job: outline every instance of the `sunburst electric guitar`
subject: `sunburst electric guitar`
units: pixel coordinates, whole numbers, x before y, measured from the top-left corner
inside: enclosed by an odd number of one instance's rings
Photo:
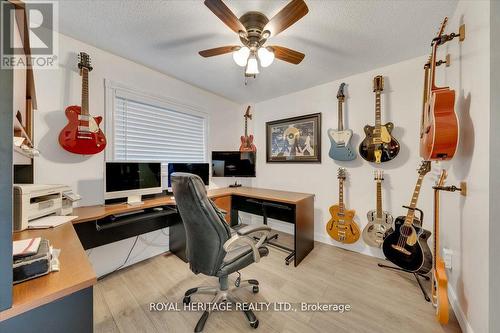
[[[90,62],[90,56],[82,51],[79,56],[80,60],[78,65],[82,79],[82,99],[81,106],[70,106],[66,108],[65,113],[68,119],[68,123],[59,134],[59,142],[62,147],[69,152],[77,154],[90,155],[100,153],[106,146],[106,139],[102,131],[99,127],[103,117],[94,117],[89,114],[89,98],[88,75],[92,68]]]
[[[423,161],[418,171],[419,176],[416,184],[406,216],[399,216],[394,223],[394,229],[390,229],[384,240],[382,248],[386,258],[398,266],[410,272],[426,274],[432,269],[432,254],[428,245],[427,241],[431,234],[429,231],[423,229],[420,225],[420,221],[415,219],[415,214],[416,206],[424,177],[431,170],[431,165],[429,161]]]
[[[240,137],[241,144],[240,145],[240,152],[254,152],[256,151],[256,147],[253,142],[254,138],[254,136],[252,135],[248,135],[248,131],[247,127],[248,123],[248,119],[252,119],[252,116],[250,112],[250,106],[248,106],[246,111],[244,115],[245,123],[245,131],[244,136]]]
[[[444,185],[447,175],[446,170],[442,170],[434,191],[434,264],[432,274],[432,302],[436,309],[436,318],[439,323],[444,324],[448,323],[449,317],[449,305],[447,293],[447,287],[448,281],[444,262],[440,255],[439,234],[439,221],[440,201],[439,188]]]
[[[379,163],[390,161],[396,157],[400,150],[400,146],[397,140],[392,135],[394,125],[391,121],[382,126],[381,119],[381,92],[383,91],[384,81],[381,75],[375,77],[373,82],[375,95],[375,126],[365,125],[364,130],[366,136],[359,146],[360,155],[366,160],[370,162]]]
[[[420,141],[420,156],[426,160],[448,160],[453,157],[457,148],[459,131],[458,122],[455,110],[455,91],[445,87],[437,87],[435,83],[435,76],[437,60],[436,55],[438,46],[448,40],[443,34],[447,21],[446,17],[441,25],[437,36],[433,41],[431,55],[429,60],[425,67],[425,76],[423,106],[421,122]]]
[[[346,178],[346,172],[344,168],[339,168],[338,172],[339,188],[339,204],[331,206],[329,210],[331,217],[326,226],[327,233],[334,239],[340,242],[348,244],[356,242],[360,236],[360,230],[358,226],[354,221],[355,211],[346,209],[344,203],[344,182]]]
[[[350,142],[352,135],[352,130],[348,129],[344,129],[343,118],[343,104],[345,100],[344,89],[346,84],[342,82],[337,92],[338,108],[338,126],[337,130],[331,129],[328,130],[328,135],[331,142],[331,146],[329,151],[329,155],[333,160],[344,161],[350,161],[355,159],[356,155],[350,144]]]
[[[375,170],[376,194],[376,209],[368,212],[367,215],[368,223],[363,230],[363,239],[368,246],[381,247],[386,233],[392,226],[393,220],[393,216],[382,209],[382,183],[384,179],[382,170]]]

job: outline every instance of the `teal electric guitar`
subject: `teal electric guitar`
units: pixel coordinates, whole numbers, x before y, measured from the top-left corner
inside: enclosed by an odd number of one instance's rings
[[[337,94],[338,104],[338,130],[328,129],[328,135],[331,142],[331,146],[329,151],[329,155],[333,160],[344,161],[350,161],[355,159],[356,155],[350,144],[350,142],[353,132],[349,129],[344,129],[343,122],[343,104],[345,100],[344,89],[346,83],[341,83]]]

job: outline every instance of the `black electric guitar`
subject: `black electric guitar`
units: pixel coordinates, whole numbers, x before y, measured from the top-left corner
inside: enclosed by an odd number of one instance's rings
[[[384,125],[381,122],[381,94],[384,85],[383,76],[379,75],[374,78],[374,86],[373,90],[375,93],[375,126],[365,125],[364,130],[366,136],[359,146],[359,151],[362,158],[370,162],[378,163],[390,161],[398,155],[400,148],[398,141],[392,136],[392,131],[394,127],[393,123],[389,122]]]
[[[432,268],[432,254],[427,241],[432,233],[420,227],[420,221],[415,218],[415,210],[424,177],[431,169],[430,161],[423,161],[418,171],[419,175],[406,216],[399,216],[394,223],[394,230],[389,230],[383,242],[383,252],[387,259],[398,266],[408,271],[416,273],[425,274],[429,272]]]

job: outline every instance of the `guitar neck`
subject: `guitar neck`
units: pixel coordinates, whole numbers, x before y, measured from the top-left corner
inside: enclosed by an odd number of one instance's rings
[[[343,214],[345,209],[344,202],[344,191],[343,186],[344,184],[342,179],[340,179],[339,182],[339,210],[341,214]]]
[[[377,195],[377,201],[376,213],[378,219],[382,218],[382,190],[381,181],[377,181],[376,188],[377,186],[377,191],[376,189]]]
[[[82,68],[82,87],[81,114],[84,115],[89,115],[88,109],[89,99],[88,78],[88,69],[84,68]]]
[[[381,95],[380,91],[377,91],[375,95],[375,128],[378,133],[378,135],[380,135],[381,123]]]
[[[435,84],[435,74],[436,62],[437,46],[437,42],[435,42],[432,49],[432,53],[430,61],[430,83],[429,96],[430,98],[430,93],[437,88]]]
[[[338,101],[338,131],[343,131],[344,128],[343,123],[343,102],[340,98]]]
[[[434,268],[436,268],[436,264],[437,260],[439,257],[439,252],[438,252],[440,248],[439,245],[439,219],[440,203],[439,198],[440,194],[438,189],[435,189],[434,192]]]
[[[405,221],[406,224],[412,224],[415,214],[415,209],[417,204],[420,191],[424,176],[425,175],[419,175],[412,197],[411,201]]]
[[[248,120],[246,116],[245,118],[245,137],[249,136],[247,134],[247,124]]]

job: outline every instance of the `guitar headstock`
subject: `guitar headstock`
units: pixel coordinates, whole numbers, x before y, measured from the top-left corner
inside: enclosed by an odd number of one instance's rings
[[[422,161],[418,169],[418,171],[419,175],[424,176],[431,170],[431,162],[429,161]]]
[[[442,168],[440,176],[436,183],[436,186],[443,187],[445,183],[447,178],[447,172],[444,168],[443,170]]]
[[[79,64],[78,62],[78,67],[80,70],[87,69],[89,72],[92,71],[91,61],[90,57],[87,53],[83,52],[79,52],[81,53],[78,56]]]
[[[342,102],[345,100],[344,88],[345,88],[346,83],[341,83],[338,90],[337,95],[337,99]]]
[[[346,169],[344,168],[340,168],[338,169],[337,178],[340,180],[344,181],[346,178]]]
[[[374,173],[374,180],[378,183],[383,181],[383,179],[384,181],[383,170],[375,170]]]
[[[373,91],[376,92],[382,92],[384,89],[384,80],[382,75],[377,75],[379,76],[375,76],[373,80]]]
[[[252,119],[252,114],[250,112],[251,105],[250,107],[250,104],[247,108],[245,113],[244,116],[245,119]]]

